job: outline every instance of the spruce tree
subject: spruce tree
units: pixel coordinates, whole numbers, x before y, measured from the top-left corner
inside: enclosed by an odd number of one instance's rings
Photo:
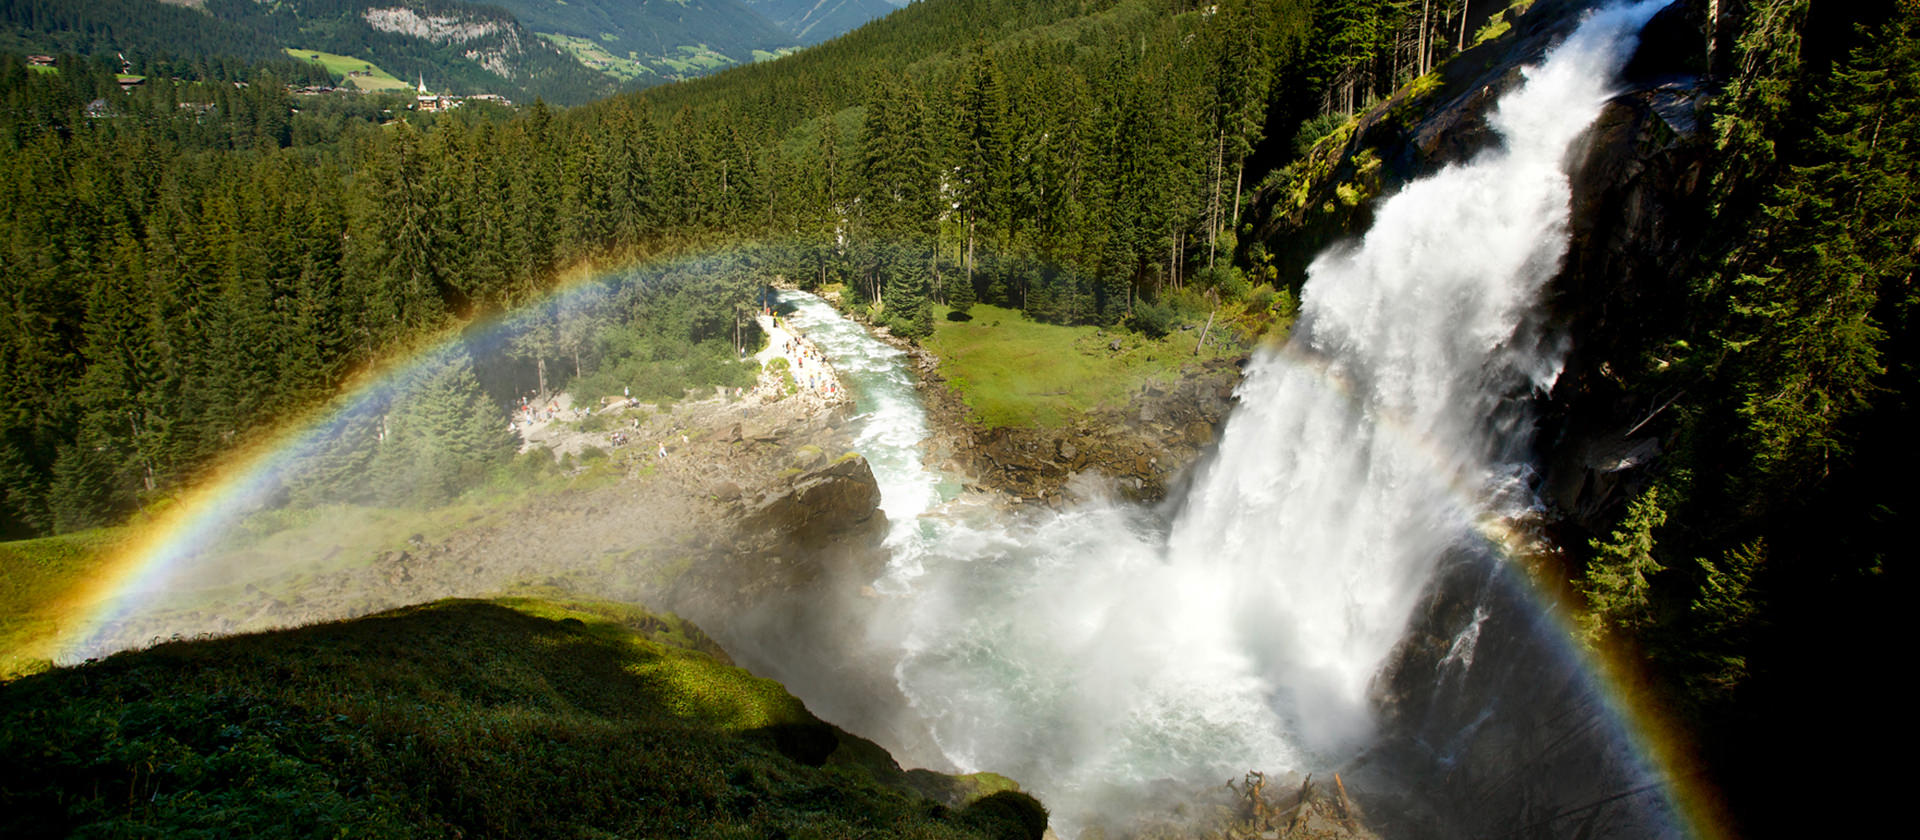
[[[1594,554],[1588,562],[1583,580],[1575,581],[1587,602],[1587,611],[1579,618],[1583,637],[1588,646],[1597,646],[1609,638],[1629,638],[1652,622],[1651,577],[1666,568],[1653,557],[1655,543],[1653,532],[1665,523],[1667,515],[1656,487],[1650,487],[1630,504],[1619,526],[1605,542],[1595,538],[1588,544]]]

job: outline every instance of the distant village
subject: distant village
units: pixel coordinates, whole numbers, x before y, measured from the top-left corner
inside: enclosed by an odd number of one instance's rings
[[[467,102],[482,102],[511,107],[512,102],[502,95],[489,93],[460,96],[430,93],[426,87],[423,78],[417,81],[415,103],[411,108],[417,111],[431,113],[452,110]],[[359,93],[366,92],[350,84],[346,86],[336,87],[323,85],[287,86],[291,94],[307,96],[331,94],[337,92]],[[348,73],[349,84],[354,77],[372,76],[369,71],[354,70]]]
[[[409,109],[421,112],[432,113],[448,111],[468,102],[477,102],[508,106],[514,103],[500,94],[486,93],[463,96],[430,93],[425,85],[423,76],[417,81],[415,102]],[[289,94],[304,96],[316,96],[337,93],[364,93],[369,92],[351,84],[355,77],[372,77],[372,72],[364,70],[354,70],[347,73],[347,84],[339,87],[327,85],[286,85]],[[121,55],[122,73],[119,77],[119,84],[123,92],[144,84],[147,77],[130,74],[131,64]],[[50,55],[34,54],[26,57],[29,66],[52,68],[56,66],[56,58]],[[100,115],[105,116],[105,101],[101,100],[90,104],[89,111],[100,110]],[[249,87],[247,82],[232,82],[236,88]],[[203,103],[182,103],[182,108],[199,106]]]
[[[487,93],[462,96],[429,93],[422,78],[417,83],[415,101],[412,110],[430,113],[452,110],[467,102],[480,102],[508,106],[512,105],[511,100],[499,94]],[[288,86],[288,92],[297,95],[322,95],[338,92],[361,93],[365,91],[350,85],[338,87],[320,85]],[[372,76],[369,71],[356,70],[348,72],[349,82],[355,77]]]

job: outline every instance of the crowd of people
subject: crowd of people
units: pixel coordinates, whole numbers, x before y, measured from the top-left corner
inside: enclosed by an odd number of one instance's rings
[[[782,353],[793,360],[793,377],[796,385],[829,400],[838,398],[841,393],[837,377],[821,353],[809,342],[800,337],[786,323],[778,323],[791,337],[782,340],[781,349]]]

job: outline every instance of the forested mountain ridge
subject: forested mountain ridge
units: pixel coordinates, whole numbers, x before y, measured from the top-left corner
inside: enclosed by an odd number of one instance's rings
[[[317,50],[367,59],[408,82],[423,80],[433,91],[460,94],[496,93],[520,102],[543,96],[562,103],[581,103],[614,90],[613,80],[582,65],[529,30],[501,8],[452,0],[301,0],[271,4],[239,0],[208,0],[197,9],[163,6],[149,0],[8,0],[3,18],[9,40],[37,52],[71,50],[97,54],[122,53],[135,62],[229,56],[258,61],[271,56],[274,47]]]
[[[504,0],[497,4],[514,14],[527,28],[565,47],[577,60],[633,88],[697,76],[726,66],[750,63],[794,49],[803,43],[795,33],[739,0]]]
[[[643,0],[632,2],[513,0],[491,5],[460,0],[298,0],[267,5],[244,0],[210,0],[187,7],[143,0],[8,0],[0,6],[0,48],[23,53],[122,53],[136,62],[226,57],[258,62],[274,59],[281,48],[319,50],[369,60],[409,82],[423,79],[432,91],[457,94],[498,93],[520,102],[539,97],[561,104],[577,104],[604,96],[621,87],[642,87],[765,59],[839,34],[890,8],[809,6],[797,11],[773,7],[769,11],[793,17],[794,29],[737,0]]]

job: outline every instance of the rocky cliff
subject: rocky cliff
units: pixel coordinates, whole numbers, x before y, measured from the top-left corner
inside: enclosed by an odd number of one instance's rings
[[[1622,361],[1638,361],[1648,335],[1671,334],[1670,321],[1684,317],[1683,288],[1671,272],[1692,249],[1700,229],[1709,150],[1703,108],[1711,93],[1712,34],[1705,0],[1678,0],[1650,22],[1616,96],[1568,163],[1575,197],[1569,254],[1547,291],[1548,327],[1570,338],[1566,365],[1554,390],[1538,402],[1541,492],[1574,545],[1617,517],[1618,507],[1662,449],[1661,397],[1636,394],[1621,377]],[[1540,0],[1516,16],[1511,32],[1470,50],[1337,130],[1299,162],[1267,179],[1258,195],[1257,235],[1299,280],[1313,255],[1370,224],[1374,200],[1424,174],[1469,158],[1495,141],[1486,124],[1492,104],[1521,80],[1521,71],[1567,33],[1596,0]]]
[[[1640,760],[1611,735],[1607,702],[1558,627],[1531,605],[1538,596],[1526,572],[1565,579],[1551,549],[1524,565],[1494,560],[1513,546],[1467,546],[1443,561],[1400,647],[1374,688],[1388,735],[1379,748],[1349,768],[1349,778],[1388,791],[1400,780],[1420,779],[1424,804],[1376,801],[1380,824],[1390,834],[1414,837],[1505,835],[1647,837],[1674,830],[1658,787],[1621,781],[1646,778]],[[1533,526],[1552,538],[1537,545],[1579,546],[1618,518],[1620,508],[1649,478],[1667,444],[1662,404],[1673,396],[1636,389],[1623,372],[1643,368],[1650,336],[1673,334],[1671,320],[1685,317],[1684,287],[1672,271],[1690,257],[1703,224],[1703,194],[1711,163],[1703,109],[1712,92],[1712,31],[1705,1],[1678,0],[1650,22],[1616,96],[1567,161],[1574,194],[1569,253],[1548,289],[1542,328],[1568,339],[1565,367],[1550,394],[1533,395],[1540,497],[1548,510]],[[1257,233],[1297,276],[1324,247],[1369,225],[1375,199],[1447,164],[1464,161],[1496,142],[1486,120],[1495,101],[1521,81],[1521,68],[1535,61],[1599,1],[1540,0],[1518,15],[1509,34],[1476,47],[1335,131],[1300,162],[1262,184]]]

